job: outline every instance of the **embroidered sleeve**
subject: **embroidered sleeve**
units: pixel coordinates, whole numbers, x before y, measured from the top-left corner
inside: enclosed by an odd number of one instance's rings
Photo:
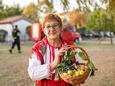
[[[42,64],[42,66],[40,60],[39,60],[37,55],[35,54],[37,53],[33,53],[31,56],[31,58],[29,58],[29,64],[28,71],[29,75],[32,80],[40,80],[46,78],[48,78],[50,75],[50,68],[49,64]]]

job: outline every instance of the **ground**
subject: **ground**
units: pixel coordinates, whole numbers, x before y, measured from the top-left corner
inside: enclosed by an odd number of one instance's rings
[[[31,52],[31,48],[33,44],[32,42],[23,42],[22,45],[22,53],[20,54],[17,52],[16,47],[12,55],[8,51],[10,44],[6,43],[0,43],[0,86],[33,86],[33,82],[29,77],[27,71],[28,63],[28,59]],[[94,63],[95,65],[98,69],[98,71],[96,71],[95,76],[89,77],[83,86],[115,86],[115,66],[114,68],[115,62],[115,45],[111,45],[107,43],[100,43],[96,41],[84,41],[78,46],[80,46],[85,49],[90,57],[90,58]]]

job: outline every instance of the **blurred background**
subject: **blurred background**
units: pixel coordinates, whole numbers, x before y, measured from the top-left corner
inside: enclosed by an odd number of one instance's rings
[[[22,0],[24,1],[18,0],[0,0],[0,41],[3,42],[10,42],[12,38],[11,35],[12,28],[17,24],[18,25],[20,30],[21,30],[21,40],[23,41],[32,40],[33,37],[35,41],[36,40],[40,39],[39,34],[42,34],[40,33],[35,33],[33,32],[37,32],[34,30],[31,32],[31,26],[35,26],[33,27],[39,29],[39,25],[36,27],[34,24],[38,23],[36,24],[42,23],[43,16],[49,13],[55,13],[59,15],[61,17],[64,24],[71,24],[75,30],[73,30],[79,33],[80,33],[80,40],[90,39],[98,39],[98,41],[106,40],[106,37],[110,42],[112,45],[115,33],[115,1],[113,0],[70,0],[72,1],[68,0]],[[35,38],[33,35],[31,37],[30,33],[36,34]]]
[[[69,39],[69,42],[73,42],[73,41],[79,46],[85,49],[88,54],[95,65],[98,69],[95,74],[94,76],[88,78],[84,85],[81,86],[115,86],[115,66],[114,68],[115,62],[115,0],[0,0],[0,86],[33,86],[33,81],[29,78],[27,70],[28,66],[28,59],[30,55],[31,51],[31,47],[35,44],[34,43],[40,40],[44,37],[42,30],[42,20],[45,15],[49,13],[54,13],[60,16],[63,22],[63,32],[62,37],[65,41]],[[14,49],[13,54],[10,54],[9,51],[8,51],[12,42],[12,36],[11,34],[13,29],[15,25],[18,25],[20,32],[21,30],[21,36],[20,34],[22,52],[23,53],[19,54],[16,49]]]

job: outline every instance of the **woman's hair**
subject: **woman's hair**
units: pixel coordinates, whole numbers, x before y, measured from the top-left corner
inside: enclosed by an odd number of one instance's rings
[[[43,22],[43,29],[45,27],[45,23],[49,21],[52,21],[53,20],[58,22],[61,28],[62,26],[62,21],[60,17],[58,15],[54,14],[47,14],[44,19]]]

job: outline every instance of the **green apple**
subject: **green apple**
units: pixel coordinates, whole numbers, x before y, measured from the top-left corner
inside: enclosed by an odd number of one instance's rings
[[[67,73],[69,75],[73,75],[73,71],[72,70],[68,70]]]
[[[79,71],[80,75],[83,75],[85,73],[83,72],[85,71],[81,70]]]
[[[75,74],[77,76],[81,75],[80,74],[80,71],[76,71]]]

